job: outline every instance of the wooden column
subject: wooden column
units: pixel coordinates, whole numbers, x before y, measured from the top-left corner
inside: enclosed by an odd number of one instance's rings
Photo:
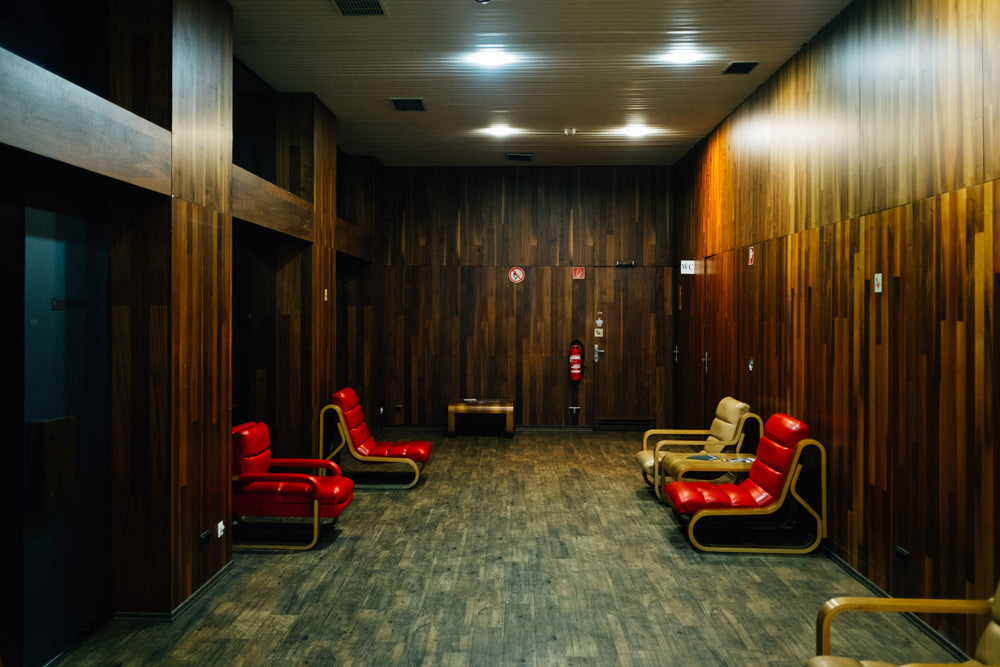
[[[111,431],[113,466],[113,509],[114,606],[116,611],[169,615],[230,560],[229,519],[231,373],[230,362],[231,265],[232,73],[231,7],[222,1],[178,0],[172,4],[171,85],[171,199],[140,194],[132,201],[111,202],[109,246],[112,355]],[[220,539],[217,532],[221,522],[225,530]]]

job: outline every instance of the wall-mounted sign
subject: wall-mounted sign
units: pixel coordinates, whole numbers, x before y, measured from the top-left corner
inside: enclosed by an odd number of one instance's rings
[[[573,267],[572,272],[572,280],[581,280],[585,279],[585,267]]]
[[[680,274],[695,274],[695,260],[681,260],[680,265]]]
[[[754,258],[755,254],[753,245],[748,248],[748,265],[753,265],[754,263]]]
[[[524,280],[525,276],[525,272],[523,268],[519,267],[514,267],[510,269],[508,276],[511,282],[516,284],[520,283]]]

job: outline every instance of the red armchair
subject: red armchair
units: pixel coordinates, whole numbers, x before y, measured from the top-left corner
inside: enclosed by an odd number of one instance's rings
[[[326,412],[333,409],[338,419],[338,428],[341,440],[326,458],[332,458],[346,445],[352,457],[365,464],[382,464],[393,463],[405,465],[413,471],[413,478],[408,484],[398,485],[402,488],[411,488],[419,481],[421,465],[429,459],[432,449],[431,443],[423,441],[378,442],[372,437],[366,423],[359,399],[355,391],[350,388],[343,388],[333,395],[332,403],[322,408],[320,412],[320,447],[325,447],[324,425]]]
[[[819,442],[810,438],[809,426],[798,420],[781,413],[770,416],[766,423],[747,477],[742,482],[717,484],[703,481],[677,481],[667,484],[663,492],[679,520],[687,526],[688,537],[696,548],[707,551],[729,551],[805,553],[814,550],[826,534],[826,488],[825,451]]]
[[[353,499],[353,481],[341,475],[339,466],[331,461],[320,459],[276,459],[271,457],[269,430],[264,422],[249,422],[232,428],[233,464],[232,511],[237,517],[312,518],[313,540],[305,545],[290,544],[272,545],[238,545],[251,548],[310,549],[318,542],[320,519],[335,519]],[[277,468],[294,470],[309,469],[319,470],[324,476],[294,472],[274,472]]]

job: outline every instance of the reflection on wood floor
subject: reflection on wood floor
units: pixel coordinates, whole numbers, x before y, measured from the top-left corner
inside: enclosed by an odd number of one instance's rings
[[[446,438],[437,431],[393,429],[382,438],[416,436],[433,441],[434,452],[414,490],[363,489],[312,551],[296,553],[236,553],[230,567],[172,623],[115,620],[61,658],[60,665],[224,664],[229,665],[802,665],[813,653],[816,610],[831,596],[871,594],[821,551],[807,556],[704,554],[691,549],[665,506],[647,488],[631,458],[641,446],[641,434],[519,428],[514,438],[486,436]],[[904,617],[860,614],[837,619],[832,648],[837,653],[893,662],[955,660]]]

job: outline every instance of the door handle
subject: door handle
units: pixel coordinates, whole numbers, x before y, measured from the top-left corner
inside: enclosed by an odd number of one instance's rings
[[[704,354],[704,355],[702,360],[704,364],[704,370],[705,374],[708,374],[708,369],[709,357],[707,351]]]
[[[599,360],[599,353],[602,353],[606,350],[599,348],[599,344],[595,344],[594,347],[594,360],[596,364]]]

